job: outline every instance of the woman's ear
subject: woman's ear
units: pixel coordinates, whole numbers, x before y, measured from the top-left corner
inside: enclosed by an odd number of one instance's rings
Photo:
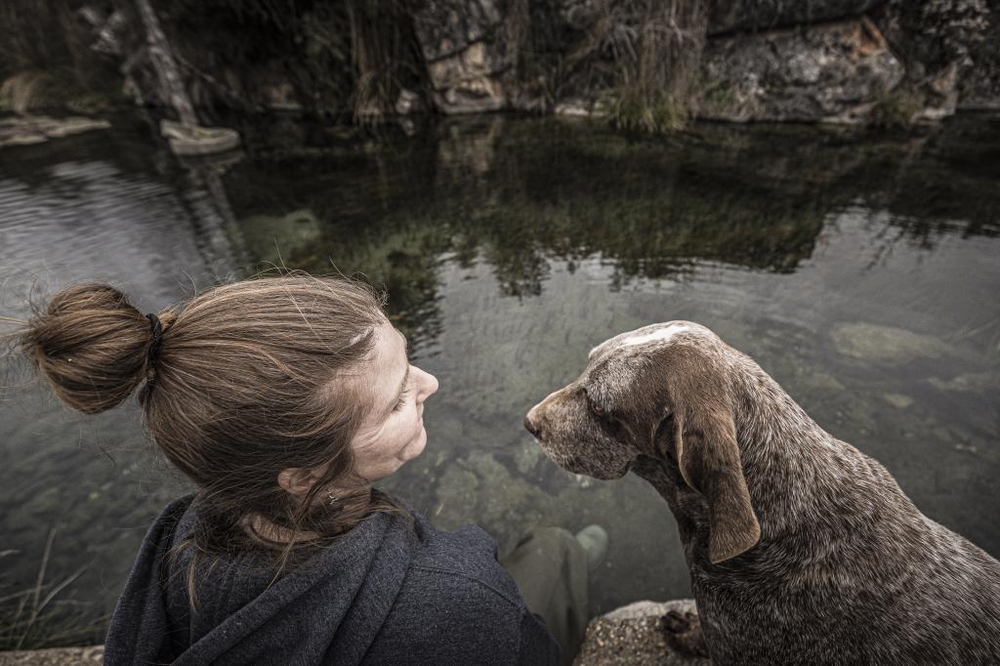
[[[321,468],[287,468],[278,473],[278,484],[287,492],[300,500],[304,498],[323,474],[324,470],[321,466]]]

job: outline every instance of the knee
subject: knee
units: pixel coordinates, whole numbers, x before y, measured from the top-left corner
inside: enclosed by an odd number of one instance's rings
[[[536,547],[553,554],[557,553],[564,555],[575,554],[582,551],[582,547],[572,533],[561,527],[539,527],[532,530],[525,541],[529,541]]]

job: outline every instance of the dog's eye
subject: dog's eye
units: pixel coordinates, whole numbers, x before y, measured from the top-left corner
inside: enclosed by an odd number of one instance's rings
[[[607,413],[605,409],[594,401],[588,391],[584,388],[582,391],[587,405],[590,412],[596,416],[603,418],[607,416]]]
[[[602,419],[608,419],[609,416],[607,410],[603,407],[595,402],[585,387],[582,386],[580,390],[586,402],[588,410],[595,416]]]

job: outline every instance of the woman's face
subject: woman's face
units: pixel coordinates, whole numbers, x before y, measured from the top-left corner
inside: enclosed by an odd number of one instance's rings
[[[372,361],[364,379],[372,388],[374,405],[352,441],[356,472],[365,479],[372,482],[390,475],[406,462],[418,456],[424,449],[427,437],[422,418],[425,400],[438,390],[438,381],[434,376],[409,364],[405,337],[387,322],[376,329],[376,338]]]

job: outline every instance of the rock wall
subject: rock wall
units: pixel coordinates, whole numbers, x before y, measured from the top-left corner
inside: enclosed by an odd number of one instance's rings
[[[875,102],[889,94],[904,77],[904,66],[892,53],[882,35],[869,19],[863,17],[814,27],[807,32],[786,30],[719,38],[710,41],[703,58],[703,87],[699,116],[714,120],[737,121],[811,121],[820,120],[850,122],[864,119],[870,112]]]
[[[1000,106],[1000,28],[999,0],[891,0],[874,18],[894,51],[906,65],[906,75],[903,88],[916,95],[921,107],[915,114],[918,119],[935,120],[952,115],[959,106],[992,107]]]
[[[688,105],[699,118],[727,121],[864,122],[877,119],[887,105],[907,121],[935,120],[954,113],[957,107],[995,108],[1000,105],[1000,41],[997,37],[998,0],[952,0],[809,0],[792,4],[780,0],[714,0],[707,4],[707,39],[698,78]],[[517,15],[525,10],[516,0],[438,0],[415,12],[417,35],[427,61],[435,108],[447,114],[506,109],[592,111],[617,93],[624,58],[638,58],[645,17],[639,3],[622,0],[553,0],[534,4],[527,23]],[[526,78],[520,56],[528,42],[534,55],[556,53],[546,71]],[[546,35],[541,45],[532,35],[540,31]]]
[[[883,119],[887,110],[905,121],[942,119],[960,108],[1000,109],[1000,0],[545,0],[348,0],[336,3],[320,0],[297,0],[281,11],[265,0],[228,0],[218,3],[154,2],[200,115],[210,118],[215,110],[299,110],[348,122],[428,110],[451,115],[506,110],[591,113],[609,109],[635,81],[638,65],[656,58],[660,72],[691,62],[690,53],[701,53],[700,62],[676,105],[698,118],[728,121],[865,122]],[[131,0],[115,0],[77,8],[76,41],[88,40],[92,49],[118,61],[130,96],[142,105],[162,106],[166,99],[149,65],[149,50]],[[674,51],[645,48],[658,39],[674,40]],[[0,53],[0,72],[11,78],[12,66]],[[656,91],[643,91],[647,99],[656,99]]]
[[[515,83],[512,73],[517,61],[517,37],[506,30],[510,12],[507,3],[489,0],[459,0],[452,2],[430,2],[413,16],[415,31],[425,61],[435,108],[447,114],[502,110],[508,106],[508,97]]]
[[[886,0],[801,0],[797,2],[788,2],[784,0],[715,0],[711,5],[708,30],[710,35],[742,31],[770,30],[775,28],[814,24],[862,15],[885,4]]]
[[[969,49],[970,65],[958,85],[958,108],[973,110],[1000,110],[1000,0],[987,0],[986,5],[988,11],[984,38],[972,44]]]

